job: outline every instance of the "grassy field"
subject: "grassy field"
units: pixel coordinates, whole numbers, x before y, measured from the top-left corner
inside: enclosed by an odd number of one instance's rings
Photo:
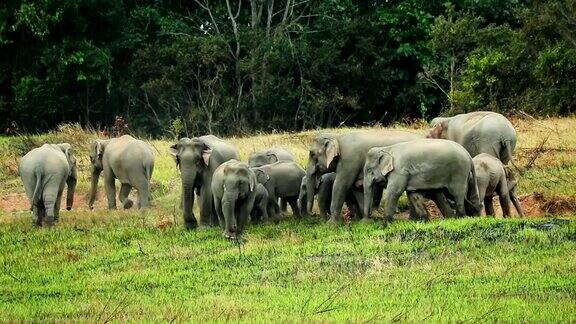
[[[520,192],[531,217],[523,219],[475,218],[421,222],[398,220],[389,225],[352,223],[341,227],[328,226],[315,217],[300,222],[287,215],[281,223],[250,226],[241,244],[222,239],[221,230],[213,228],[188,232],[183,229],[180,211],[176,207],[180,190],[179,176],[167,151],[171,141],[151,141],[158,154],[153,181],[155,207],[146,211],[106,211],[101,197],[96,211],[87,210],[85,198],[88,187],[88,162],[86,147],[93,134],[82,133],[70,125],[54,133],[28,138],[0,138],[0,281],[0,321],[46,320],[53,321],[218,321],[349,321],[356,322],[423,321],[487,321],[572,322],[576,320],[576,185],[576,118],[538,120],[513,120],[520,134],[516,163],[522,171]],[[75,209],[61,212],[61,222],[53,229],[34,228],[16,171],[18,156],[41,142],[65,140],[74,144],[79,158],[81,174]],[[294,134],[274,134],[230,139],[246,158],[252,151],[275,145],[290,148],[304,165],[309,141],[316,131]],[[424,133],[424,126],[417,124],[398,127]]]

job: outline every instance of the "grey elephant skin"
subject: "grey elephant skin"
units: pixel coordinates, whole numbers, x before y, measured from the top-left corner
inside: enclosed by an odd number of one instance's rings
[[[514,204],[519,216],[523,217],[524,215],[520,202],[516,194],[516,188],[517,182],[511,170],[504,166],[500,160],[488,154],[483,153],[474,157],[473,161],[475,168],[480,201],[484,203],[485,211],[487,215],[495,215],[493,204],[493,196],[498,195],[504,218],[510,216],[510,202]]]
[[[436,139],[420,139],[409,142],[401,143],[385,147],[372,148],[368,153],[364,168],[364,212],[368,215],[371,211],[372,189],[375,184],[383,184],[385,188],[385,220],[391,220],[396,210],[398,199],[403,192],[407,192],[409,200],[413,201],[415,192],[442,190],[453,199],[456,205],[456,214],[461,217],[467,214],[465,206],[467,198],[475,210],[467,213],[477,212],[480,206],[474,166],[469,153],[460,145],[451,141]],[[419,206],[414,201],[414,205]]]
[[[516,145],[517,139],[516,131],[508,119],[502,115],[494,112],[479,111],[465,114],[460,114],[453,117],[439,117],[432,120],[428,136],[430,138],[436,138],[452,140],[462,145],[470,154],[473,157],[481,153],[487,153],[501,160],[505,165],[512,159]]]
[[[125,209],[131,208],[134,204],[128,196],[133,187],[138,191],[138,208],[146,208],[150,206],[151,193],[150,182],[154,168],[155,157],[149,145],[143,141],[136,139],[129,135],[122,135],[124,136],[107,140],[96,140],[91,143],[90,152],[90,158],[92,166],[91,185],[89,203],[89,207],[92,208],[96,199],[99,177],[103,172],[104,184],[109,209],[116,209],[116,188],[115,183],[117,178],[121,185],[119,199]]]
[[[213,135],[206,135],[201,137],[189,138],[183,138],[177,143],[171,146],[170,151],[176,162],[177,168],[179,168],[182,182],[182,204],[184,224],[187,229],[193,229],[197,227],[198,223],[193,212],[194,202],[194,191],[199,191],[200,207],[200,224],[204,226],[214,226],[219,223],[217,215],[214,208],[212,188],[211,189],[212,178],[215,171],[221,164],[232,159],[239,160],[239,152],[233,145]]]
[[[331,134],[321,134],[314,138],[310,148],[308,164],[306,174],[308,180],[307,187],[313,188],[319,176],[331,172],[336,172],[336,177],[333,186],[329,222],[342,222],[341,212],[346,197],[351,191],[356,183],[362,184],[362,171],[365,161],[366,155],[371,148],[391,145],[422,138],[422,136],[406,131],[383,130],[381,131],[358,131],[339,135]],[[307,211],[311,214],[314,198],[314,191],[307,190]],[[364,220],[368,219],[369,215],[364,214]]]
[[[215,209],[221,226],[224,227],[224,236],[227,238],[237,238],[243,231],[253,209],[257,193],[256,188],[257,184],[255,174],[246,163],[235,160],[229,160],[219,165],[213,174],[211,185]]]
[[[321,177],[317,177],[317,181],[315,187],[311,189],[314,190],[314,194],[317,198],[320,214],[323,218],[327,218],[330,213],[330,208],[333,186],[336,176],[336,172],[329,172],[331,173],[323,174]],[[359,196],[363,200],[363,192],[359,189],[353,189],[353,193],[347,195],[345,201],[353,216],[357,215],[361,215],[360,211],[364,203],[358,203]],[[298,201],[298,206],[302,215],[307,215],[306,204],[307,206],[307,193],[308,189],[307,184],[307,177],[304,176],[301,183],[300,191]]]
[[[275,163],[281,161],[296,161],[294,155],[286,149],[276,147],[252,153],[249,158],[248,163],[250,167],[258,167],[269,164]],[[287,203],[284,199],[280,199],[281,205],[281,210],[286,211],[287,207]]]
[[[77,177],[77,171],[76,160],[71,145],[66,142],[61,144],[46,144],[27,153],[20,161],[18,171],[24,185],[27,196],[31,205],[35,224],[41,226],[44,219],[49,227],[58,220],[60,207],[64,186],[67,185],[67,194],[66,205],[68,210],[72,209]]]
[[[269,164],[275,163],[281,161],[295,161],[295,158],[293,154],[287,150],[282,148],[273,148],[269,149],[252,153],[249,158],[248,163],[250,167],[258,167]]]
[[[300,186],[302,179],[305,175],[304,169],[297,163],[284,161],[253,168],[252,169],[256,175],[257,181],[263,185],[268,192],[268,216],[277,221],[280,217],[280,208],[278,205],[278,198],[285,199],[290,205],[295,216],[300,218],[300,214],[297,202],[299,194]]]
[[[261,183],[257,183],[255,191],[256,193],[254,204],[250,217],[251,221],[255,223],[262,222],[267,222],[269,219],[267,210],[268,204],[268,192],[265,187]]]

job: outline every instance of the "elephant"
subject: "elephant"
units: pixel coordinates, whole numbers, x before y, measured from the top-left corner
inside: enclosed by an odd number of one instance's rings
[[[336,177],[336,172],[330,172],[319,177],[314,188],[315,192],[314,193],[317,197],[318,204],[321,216],[325,218],[329,215],[333,184]],[[353,216],[360,213],[361,207],[359,207],[364,205],[357,202],[363,200],[363,192],[360,190],[354,189],[353,194],[347,195],[345,202],[350,209]],[[302,179],[298,201],[298,207],[302,215],[307,215],[306,205],[307,193],[307,179],[305,175]]]
[[[323,174],[331,172],[336,172],[332,193],[329,222],[339,223],[343,221],[341,214],[342,208],[346,197],[357,183],[362,185],[362,171],[367,153],[371,148],[390,145],[422,138],[422,136],[407,131],[387,130],[380,131],[356,131],[338,135],[332,134],[320,134],[313,139],[309,152],[309,158],[306,172],[307,182],[307,187],[313,188],[318,178]],[[307,190],[307,212],[311,214],[314,198],[314,190]],[[363,221],[369,220],[369,215],[363,214]]]
[[[148,144],[141,140],[136,139],[129,135],[124,135],[120,137],[106,140],[96,140],[92,141],[90,149],[90,158],[92,166],[91,185],[89,204],[89,208],[93,208],[96,197],[100,173],[103,172],[105,188],[108,204],[108,209],[116,209],[116,189],[115,182],[117,178],[121,184],[119,199],[125,209],[131,208],[134,204],[128,196],[133,187],[138,191],[138,201],[137,206],[140,208],[146,208],[150,207],[151,191],[150,182],[154,168],[155,157],[152,150]]]
[[[517,136],[514,127],[507,118],[500,114],[493,112],[480,111],[470,113],[457,115],[453,117],[437,117],[431,121],[431,127],[427,137],[452,140],[462,145],[470,154],[473,157],[481,153],[487,153],[499,159],[505,165],[512,160],[517,140]]]
[[[59,144],[46,144],[27,153],[20,161],[18,172],[23,182],[33,213],[34,223],[38,226],[42,226],[44,218],[48,226],[52,226],[54,222],[59,220],[59,213],[62,195],[65,183],[67,187],[66,207],[68,211],[72,208],[77,179],[77,169],[76,160],[71,145],[67,143]]]
[[[441,190],[455,201],[457,217],[479,212],[479,197],[474,166],[469,153],[459,144],[451,141],[439,139],[420,139],[396,144],[385,147],[376,147],[369,150],[364,167],[364,214],[370,214],[374,184],[380,184],[385,186],[385,220],[390,221],[395,213],[398,199],[402,193],[406,191],[409,199],[414,204],[416,199],[413,193]],[[466,208],[466,200],[468,200],[471,207]]]
[[[304,170],[297,162],[282,161],[271,164],[265,165],[259,167],[251,168],[255,173],[257,181],[265,187],[268,192],[268,216],[275,220],[279,219],[280,210],[277,202],[279,197],[285,199],[290,205],[294,214],[298,218],[301,216],[297,205],[297,200],[299,195],[300,185],[305,174]]]
[[[268,222],[268,214],[267,210],[268,202],[268,192],[265,187],[261,184],[257,182],[256,189],[256,194],[253,208],[250,216],[252,222]]]
[[[178,143],[171,146],[170,151],[180,171],[182,183],[182,188],[181,199],[183,212],[184,224],[186,229],[194,229],[199,225],[193,213],[194,201],[194,193],[195,189],[199,193],[200,205],[200,224],[203,226],[217,226],[218,220],[213,201],[213,193],[211,188],[212,178],[215,170],[223,163],[232,159],[240,160],[239,153],[237,149],[231,144],[213,135],[206,135],[201,137],[189,138],[181,138]]]
[[[296,161],[294,155],[290,152],[285,149],[281,148],[272,148],[267,150],[255,152],[251,154],[249,158],[248,163],[250,167],[258,167],[269,164],[275,163],[281,161]]]
[[[241,235],[253,209],[257,194],[257,183],[256,176],[246,163],[233,159],[220,164],[212,174],[211,190],[216,213],[220,224],[224,229],[224,236],[227,238],[236,238]]]
[[[510,202],[513,203],[520,217],[524,217],[524,214],[515,190],[517,182],[512,172],[508,167],[504,166],[500,160],[486,153],[481,153],[473,158],[473,161],[475,169],[480,201],[484,203],[485,211],[487,215],[494,215],[493,200],[494,194],[498,194],[504,217],[510,217]]]
[[[265,150],[252,153],[249,158],[248,163],[250,167],[257,167],[281,161],[296,161],[294,155],[286,149],[280,148],[274,148]],[[282,212],[287,210],[287,202],[280,198],[281,208]]]

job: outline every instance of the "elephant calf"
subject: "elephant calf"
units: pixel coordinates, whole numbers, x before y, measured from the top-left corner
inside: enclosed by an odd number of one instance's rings
[[[469,214],[476,213],[480,205],[474,167],[470,154],[460,145],[452,141],[436,139],[420,139],[388,146],[372,148],[368,152],[364,168],[364,206],[365,214],[369,215],[371,207],[374,186],[380,184],[386,186],[385,195],[386,208],[385,214],[386,220],[391,220],[396,210],[398,200],[401,194],[406,191],[410,200],[415,204],[415,193],[442,190],[455,202],[457,216],[463,216]],[[465,204],[467,199],[471,207],[466,209]]]
[[[105,189],[107,197],[109,209],[116,209],[116,193],[115,180],[118,179],[121,184],[119,199],[125,209],[132,208],[133,202],[127,197],[133,187],[137,189],[138,193],[138,208],[146,208],[150,206],[150,182],[154,167],[155,156],[148,144],[129,135],[120,136],[122,137],[106,140],[96,140],[91,143],[90,154],[90,158],[92,165],[92,179],[89,203],[89,207],[93,208],[96,197],[99,176],[102,171],[104,175]]]
[[[211,189],[213,196],[214,206],[220,225],[224,227],[224,236],[227,238],[236,238],[242,233],[252,211],[255,203],[257,192],[257,187],[256,176],[246,163],[234,159],[223,163],[217,167],[212,176]]]
[[[263,185],[268,190],[268,215],[276,220],[279,218],[280,208],[278,205],[278,198],[283,198],[289,203],[295,216],[300,218],[300,213],[298,208],[297,201],[302,180],[305,175],[304,169],[297,162],[288,162],[284,161],[258,167],[252,169],[256,175],[257,181]]]
[[[253,208],[250,216],[252,222],[268,222],[267,204],[268,206],[268,192],[262,184],[258,183],[255,190],[256,194]]]
[[[524,214],[515,190],[517,182],[511,170],[504,166],[500,160],[488,154],[482,153],[473,158],[476,175],[480,201],[484,203],[485,211],[487,215],[494,215],[493,201],[493,197],[496,193],[499,198],[504,217],[510,217],[510,201],[514,204],[519,216],[523,217]]]
[[[319,210],[322,217],[327,218],[330,213],[330,206],[332,198],[333,185],[336,178],[336,172],[330,172],[316,178],[317,179],[315,188],[313,188],[314,194],[317,198]],[[358,199],[363,199],[361,190],[352,189],[358,193],[348,194],[345,201],[348,207],[354,215],[359,214],[361,210],[359,206],[361,205],[358,201]],[[304,176],[301,183],[298,201],[298,206],[302,215],[307,215],[307,190],[308,192],[307,183],[307,177]]]
[[[72,208],[75,189],[77,181],[77,170],[76,161],[70,144],[65,143],[61,144],[46,144],[39,148],[36,148],[27,153],[21,160],[19,166],[19,174],[23,182],[27,196],[30,202],[35,224],[41,226],[44,218],[46,218],[46,222],[50,227],[59,217],[59,212],[64,185],[67,184],[67,198],[66,202],[68,211]]]

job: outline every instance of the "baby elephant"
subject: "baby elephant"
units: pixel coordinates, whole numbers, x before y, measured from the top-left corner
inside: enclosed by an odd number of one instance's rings
[[[134,203],[127,197],[134,186],[138,191],[138,207],[145,208],[150,206],[150,182],[154,166],[154,162],[155,158],[151,149],[148,144],[129,135],[124,135],[120,137],[108,140],[96,140],[91,143],[90,154],[90,158],[92,165],[92,177],[89,203],[89,207],[92,208],[96,198],[97,188],[100,174],[103,170],[104,175],[105,189],[107,197],[109,209],[116,209],[116,193],[115,180],[118,179],[121,184],[119,199],[122,204],[124,209],[128,209],[132,207]]]
[[[249,158],[248,163],[250,167],[258,167],[269,164],[275,163],[281,161],[295,161],[295,158],[293,154],[285,149],[279,148],[271,148],[271,149],[255,152],[251,154]]]
[[[283,198],[289,203],[295,216],[300,218],[300,212],[297,205],[297,201],[302,180],[305,175],[305,170],[297,163],[284,161],[258,167],[252,169],[256,175],[257,181],[263,185],[268,190],[268,215],[275,220],[279,219],[280,211],[278,204],[278,198]]]
[[[501,160],[485,153],[474,156],[473,161],[476,173],[478,187],[480,200],[484,202],[485,211],[487,215],[494,215],[493,201],[493,197],[496,193],[499,198],[504,217],[510,217],[510,202],[513,203],[520,217],[524,216],[523,211],[515,190],[517,182],[511,170],[502,164]]]
[[[221,226],[224,227],[224,236],[227,238],[236,238],[242,233],[245,226],[253,209],[257,194],[257,187],[256,176],[246,163],[233,159],[223,163],[217,167],[212,177],[211,188],[213,195],[214,206]]]
[[[380,184],[385,186],[386,219],[391,220],[396,210],[398,200],[401,194],[406,191],[409,199],[413,202],[415,193],[428,191],[443,190],[455,203],[457,216],[462,216],[477,213],[480,205],[474,167],[469,153],[460,145],[452,141],[439,139],[420,139],[384,147],[371,148],[367,156],[364,168],[364,204],[365,214],[369,215],[371,207],[374,184]],[[465,205],[467,200],[470,206]]]
[[[256,194],[253,208],[251,214],[251,221],[255,223],[258,222],[268,222],[267,204],[268,206],[268,192],[262,184],[258,183],[255,190]]]
[[[336,172],[331,172],[325,174],[320,177],[317,177],[316,185],[314,189],[315,196],[317,196],[319,210],[322,217],[327,218],[330,212],[330,206],[332,198],[333,185],[336,177]],[[348,194],[345,201],[352,214],[360,214],[360,208],[357,202],[357,198],[363,199],[361,190],[357,189],[352,189],[356,191],[352,194]],[[301,183],[298,201],[298,206],[302,215],[306,215],[307,213],[306,209],[307,203],[307,177],[304,176]]]
[[[44,144],[41,148],[36,148],[27,153],[21,160],[19,166],[19,174],[23,182],[27,196],[30,202],[35,224],[41,226],[45,217],[47,225],[51,226],[59,217],[59,212],[64,185],[67,184],[67,198],[66,202],[68,211],[72,208],[74,195],[77,179],[77,172],[76,161],[70,144],[65,143],[61,144]]]

